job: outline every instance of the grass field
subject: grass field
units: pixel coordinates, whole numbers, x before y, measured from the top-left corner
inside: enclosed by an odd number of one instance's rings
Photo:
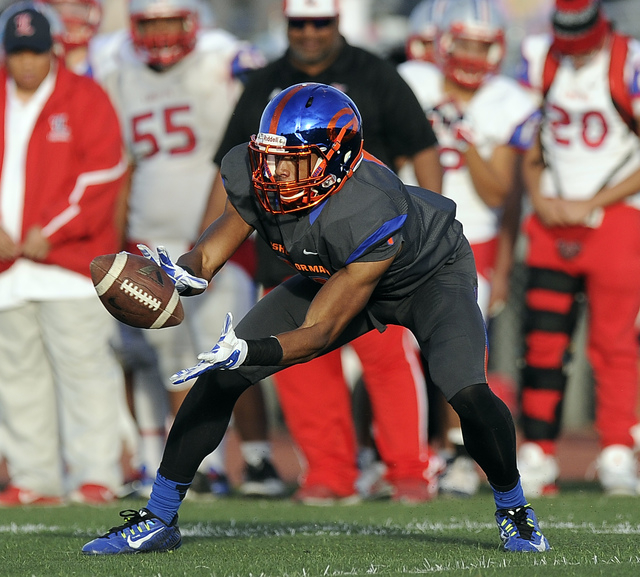
[[[108,557],[84,557],[79,551],[85,542],[119,523],[119,509],[143,507],[144,501],[128,500],[109,507],[70,506],[61,508],[32,508],[0,510],[0,576],[134,576],[139,577],[216,576],[318,576],[413,575],[534,577],[541,576],[640,576],[640,499],[604,497],[595,485],[583,484],[564,488],[560,496],[533,502],[543,529],[554,549],[547,554],[511,554],[500,551],[498,532],[493,519],[493,500],[488,490],[468,500],[440,499],[418,507],[381,501],[352,506],[306,507],[286,501],[247,500],[232,498],[215,502],[185,502],[180,512],[183,546],[171,553]]]

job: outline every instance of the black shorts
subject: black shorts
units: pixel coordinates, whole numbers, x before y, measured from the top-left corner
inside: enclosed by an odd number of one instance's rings
[[[330,350],[338,348],[370,330],[383,329],[386,324],[406,326],[415,335],[427,364],[428,376],[448,400],[467,386],[486,382],[487,337],[483,318],[476,301],[477,281],[473,256],[468,243],[464,242],[458,250],[455,260],[445,265],[409,296],[401,298],[374,298],[361,313],[356,316],[332,346]],[[293,330],[302,324],[311,302],[323,285],[297,274],[264,296],[241,321],[236,328],[237,337],[247,339],[263,338]],[[236,370],[255,383],[285,367],[242,367]]]

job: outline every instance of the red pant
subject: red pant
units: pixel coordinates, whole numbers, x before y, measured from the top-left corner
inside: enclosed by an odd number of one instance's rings
[[[308,465],[304,481],[306,485],[320,484],[328,486],[341,495],[352,495],[357,474],[356,438],[352,415],[350,392],[343,375],[339,349],[304,364],[293,366],[274,375],[280,402],[289,431],[305,457]],[[408,330],[398,326],[389,326],[384,333],[370,332],[350,343],[361,361],[364,379],[371,401],[376,444],[388,471],[387,475],[390,480],[402,478],[421,478],[428,463],[426,412],[426,394],[424,377],[412,336]]]
[[[566,378],[562,372],[563,359],[570,341],[575,290],[583,284],[588,300],[588,356],[593,369],[596,383],[596,426],[603,447],[613,444],[634,445],[629,430],[637,421],[636,410],[638,382],[636,330],[634,324],[640,305],[640,211],[622,204],[607,207],[601,226],[594,229],[582,226],[545,228],[535,215],[527,220],[526,229],[529,239],[529,253],[525,262],[532,268],[526,301],[530,316],[526,339],[526,368],[523,374],[522,409],[525,434],[530,440],[554,441],[559,431],[559,419]]]

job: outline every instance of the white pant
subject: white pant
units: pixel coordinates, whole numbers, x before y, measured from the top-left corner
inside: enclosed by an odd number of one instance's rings
[[[109,343],[116,325],[96,297],[84,299],[32,302],[14,309],[0,311],[0,444],[7,459],[12,484],[47,495],[62,495],[84,483],[98,483],[114,490],[122,484],[120,460],[122,449],[119,414],[124,383],[122,370]]]

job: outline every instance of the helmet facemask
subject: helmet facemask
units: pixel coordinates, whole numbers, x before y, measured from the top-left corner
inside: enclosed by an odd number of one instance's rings
[[[456,31],[454,26],[452,32],[448,34],[443,34],[440,41],[442,49],[445,53],[443,65],[443,73],[461,86],[473,90],[477,89],[484,81],[486,77],[499,71],[505,53],[504,36],[500,34],[496,37],[488,38],[477,35],[471,34],[463,30]],[[486,50],[475,50],[476,54],[464,48],[472,43],[481,43],[486,45]]]
[[[344,127],[331,148],[314,144],[295,146],[286,146],[287,137],[277,135],[260,133],[252,137],[249,147],[249,152],[254,190],[263,208],[268,212],[279,214],[301,211],[313,207],[340,188],[350,173],[341,178],[326,170],[332,158],[340,153],[340,146],[345,130]],[[278,167],[281,162],[286,162],[288,174],[283,181],[283,175],[278,174]],[[349,162],[352,151],[348,151],[344,162]]]
[[[152,0],[138,0],[131,3],[131,34],[137,52],[145,63],[163,68],[174,65],[181,60],[195,48],[199,26],[198,12],[191,2],[174,0],[170,2],[163,3]],[[158,28],[148,29],[152,22],[158,22]],[[180,21],[180,26],[173,25],[173,21]]]
[[[499,71],[506,51],[506,43],[503,19],[496,6],[487,0],[457,0],[447,5],[443,13],[437,37],[437,58],[445,76],[457,84],[470,90],[475,90],[480,87],[488,76],[495,74]]]
[[[57,11],[65,26],[65,31],[62,37],[62,41],[66,50],[70,50],[81,47],[87,46],[89,42],[98,31],[101,23],[102,15],[102,8],[99,0],[48,0],[48,3],[52,5]]]

